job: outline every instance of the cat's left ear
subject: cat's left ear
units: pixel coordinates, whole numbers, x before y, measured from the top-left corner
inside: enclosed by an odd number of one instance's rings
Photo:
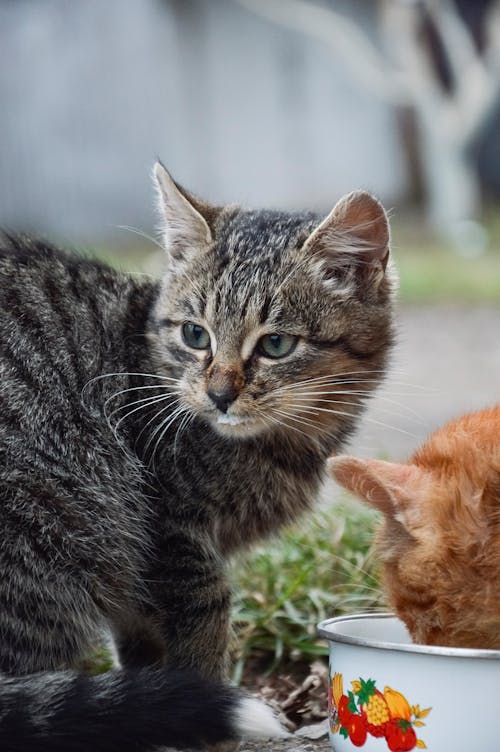
[[[210,247],[213,241],[213,227],[222,208],[212,206],[191,194],[185,189],[176,183],[161,163],[157,162],[154,167],[154,176],[158,191],[160,211],[162,216],[162,228],[165,247],[171,258],[177,261],[192,257]]]
[[[381,512],[387,517],[398,521],[411,532],[412,528],[418,524],[420,516],[419,492],[426,481],[426,473],[415,465],[394,463],[378,460],[367,460],[345,455],[330,457],[326,464],[330,474],[335,481],[369,505]]]
[[[384,275],[389,257],[390,241],[390,230],[387,214],[380,201],[368,192],[356,191],[341,198],[330,213],[312,233],[306,241],[305,246],[321,264],[326,279],[339,278],[347,270],[354,270],[372,283],[379,284]]]

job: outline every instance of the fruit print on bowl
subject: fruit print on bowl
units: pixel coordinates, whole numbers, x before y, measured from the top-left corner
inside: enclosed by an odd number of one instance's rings
[[[426,749],[425,741],[417,737],[418,730],[425,725],[424,719],[430,713],[431,708],[421,709],[419,705],[410,705],[404,695],[386,685],[382,691],[376,687],[376,680],[361,678],[351,681],[351,689],[345,694],[343,676],[339,673],[335,673],[332,678],[329,694],[329,709],[330,727],[333,734],[338,733],[357,747],[364,746],[369,735],[385,739],[386,748],[394,752],[405,752],[415,749]]]

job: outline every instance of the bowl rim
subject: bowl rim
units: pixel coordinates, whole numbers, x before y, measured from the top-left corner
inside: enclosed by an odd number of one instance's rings
[[[340,616],[327,619],[320,622],[317,627],[318,635],[334,643],[343,643],[357,646],[402,652],[419,653],[451,657],[488,659],[493,660],[500,660],[500,650],[472,648],[465,648],[427,645],[408,643],[399,643],[380,640],[370,640],[365,638],[334,633],[328,630],[330,625],[349,621],[369,619],[383,619],[390,618],[400,621],[394,613],[366,612]]]

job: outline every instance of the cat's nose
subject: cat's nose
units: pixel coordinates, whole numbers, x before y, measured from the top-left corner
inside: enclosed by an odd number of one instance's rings
[[[214,362],[208,370],[208,376],[206,388],[208,396],[215,405],[221,412],[226,413],[229,407],[236,399],[240,393],[244,383],[244,376],[241,369],[231,364],[220,363]]]
[[[238,394],[237,388],[229,384],[220,389],[208,389],[207,393],[209,397],[215,405],[221,412],[226,413],[229,407],[234,401]]]

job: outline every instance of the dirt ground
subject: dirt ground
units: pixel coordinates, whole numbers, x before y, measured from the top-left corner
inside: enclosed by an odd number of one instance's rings
[[[331,752],[331,746],[325,728],[325,732],[320,739],[312,740],[305,739],[294,733],[290,738],[256,742],[243,742],[238,752]]]

